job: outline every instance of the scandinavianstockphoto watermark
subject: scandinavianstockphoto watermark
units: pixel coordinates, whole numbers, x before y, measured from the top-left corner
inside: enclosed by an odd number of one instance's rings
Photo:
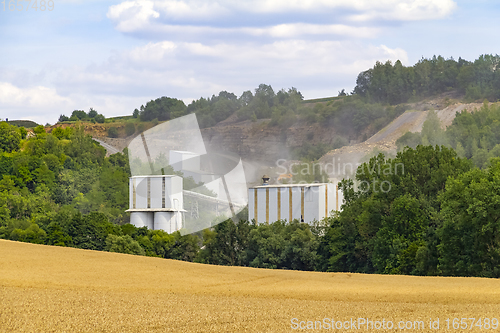
[[[363,170],[359,169],[362,163],[343,162],[340,158],[338,159],[333,158],[331,163],[321,163],[317,162],[313,163],[297,162],[290,163],[284,159],[280,159],[276,161],[277,170],[281,175],[296,176],[322,176],[324,178],[340,180],[345,178],[349,178],[353,180],[353,187],[363,192],[369,191],[386,193],[390,191],[392,187],[391,182],[387,180],[379,180],[379,176],[404,175],[404,163],[392,163],[369,165]],[[365,180],[361,181],[356,180],[355,175],[361,171],[374,177],[369,181]],[[277,182],[280,183],[281,176]]]
[[[496,318],[448,318],[444,319],[438,318],[430,318],[427,320],[395,320],[363,318],[351,318],[342,320],[338,320],[333,318],[325,318],[322,320],[300,320],[297,318],[291,318],[291,328],[294,330],[359,330],[363,331],[380,330],[421,330],[434,331],[442,329],[451,330],[470,330],[474,329],[487,330],[497,330],[499,327],[499,320]]]

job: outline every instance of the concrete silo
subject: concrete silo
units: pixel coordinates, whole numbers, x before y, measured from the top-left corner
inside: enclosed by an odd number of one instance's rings
[[[173,175],[149,175],[147,176],[134,176],[129,178],[129,208],[127,211],[131,213],[130,218],[130,223],[137,227],[145,227],[155,230],[163,230],[170,233],[180,230],[183,226],[183,195],[183,181],[181,177]]]
[[[291,221],[295,219],[306,223],[310,223],[315,220],[320,220],[328,216],[332,210],[339,210],[343,199],[336,185],[331,183],[294,184],[278,185],[269,185],[265,184],[249,188],[248,193],[248,203],[249,221],[255,220],[255,223],[268,223],[280,220],[284,220]]]

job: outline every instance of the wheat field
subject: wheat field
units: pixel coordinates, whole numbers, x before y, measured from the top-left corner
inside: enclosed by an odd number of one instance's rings
[[[500,281],[495,279],[392,276],[334,273],[304,272],[204,265],[163,259],[31,244],[0,240],[0,332],[266,332],[331,331],[324,322],[340,323],[353,320],[356,329],[349,327],[348,331],[369,332],[402,331],[397,327],[398,323],[409,324],[412,332],[429,332],[429,324],[439,319],[439,332],[458,332],[463,330],[446,327],[446,318],[477,318],[500,318]],[[387,327],[359,326],[358,318],[373,321],[395,323],[392,330]],[[493,331],[490,320],[490,329],[475,327],[471,331]],[[315,323],[317,329],[304,329]],[[415,323],[420,321],[422,325],[419,329]],[[344,327],[335,331],[345,331]]]

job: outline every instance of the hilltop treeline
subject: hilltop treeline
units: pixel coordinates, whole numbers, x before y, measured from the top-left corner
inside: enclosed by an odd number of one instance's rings
[[[491,101],[500,99],[500,68],[497,67],[500,62],[500,55],[482,55],[472,63],[461,58],[457,61],[452,58],[445,60],[441,55],[430,59],[423,58],[413,66],[405,67],[399,60],[392,64],[389,60],[385,63],[377,62],[374,67],[363,72],[358,75],[353,93],[362,97],[371,102],[395,104],[405,103],[413,99],[431,96],[451,90],[458,90],[469,99],[474,100],[487,98]]]
[[[58,122],[73,121],[90,121],[94,123],[104,123],[105,121],[105,117],[92,108],[90,108],[88,113],[82,110],[74,110],[70,117],[65,116],[67,115],[61,114],[58,120]]]
[[[303,98],[300,92],[295,88],[291,88],[287,90],[283,89],[275,93],[273,89],[270,85],[260,84],[253,94],[251,91],[245,91],[239,98],[233,93],[222,91],[217,95],[207,98],[201,98],[193,101],[187,106],[182,101],[175,98],[163,97],[149,101],[146,105],[134,110],[133,116],[143,121],[151,121],[155,119],[159,121],[169,120],[192,113],[196,113],[201,128],[210,127],[226,119],[236,112],[239,120],[271,118],[272,114],[282,113],[285,114],[287,110],[296,110]]]

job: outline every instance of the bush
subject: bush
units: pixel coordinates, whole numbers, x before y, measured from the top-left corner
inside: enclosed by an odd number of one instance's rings
[[[62,114],[61,114],[58,121],[59,122],[69,121],[69,118],[66,116]]]
[[[118,136],[118,131],[116,127],[110,127],[108,130],[108,136],[112,138],[117,138]]]
[[[141,133],[145,130],[145,126],[144,123],[140,123],[138,126],[137,130],[139,130],[137,131]]]
[[[98,115],[94,117],[95,121],[98,123],[103,123],[105,122],[105,118],[102,114],[98,114]]]
[[[128,136],[129,136],[135,133],[135,125],[132,123],[126,123],[125,127],[125,131],[127,135]]]
[[[111,234],[109,234],[106,239],[106,250],[110,252],[115,252],[120,253],[140,255],[145,255],[145,251],[139,244],[137,241],[133,240],[131,236],[127,235],[123,236],[119,236]]]

